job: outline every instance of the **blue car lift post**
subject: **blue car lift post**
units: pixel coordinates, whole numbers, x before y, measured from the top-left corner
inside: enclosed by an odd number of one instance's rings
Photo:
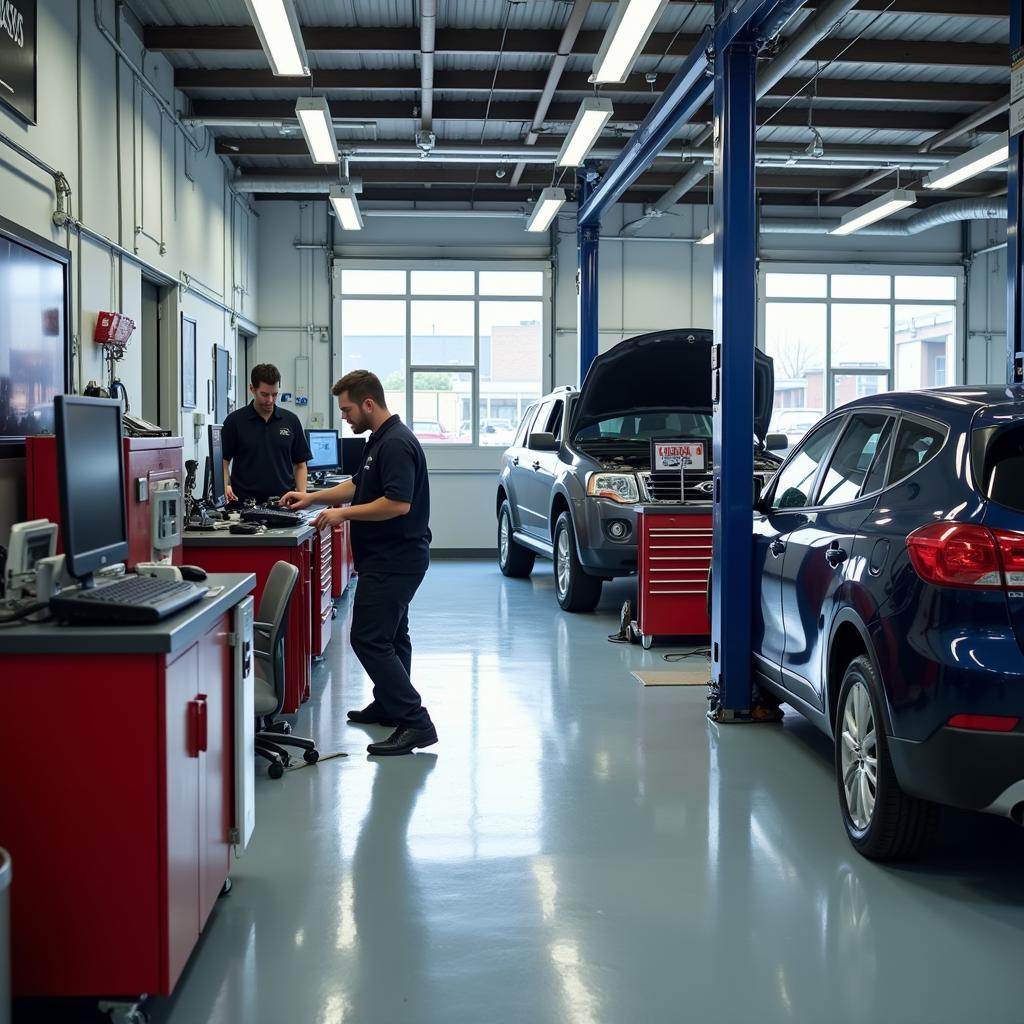
[[[756,332],[756,237],[754,159],[757,53],[802,5],[803,0],[740,0],[729,7],[716,0],[714,28],[708,26],[637,132],[605,174],[581,195],[577,214],[580,265],[580,380],[596,354],[597,320],[597,235],[601,218],[714,91],[714,219],[715,227],[713,319],[717,358],[713,453],[715,462],[712,624],[712,682],[718,696],[711,716],[718,722],[752,721],[751,637],[752,633],[752,511],[754,387],[753,367]],[[585,249],[583,242],[586,229],[593,229]]]
[[[1022,216],[1024,207],[1024,136],[1018,134],[1009,138],[1007,233],[1007,265],[1008,283],[1007,340],[1008,354],[1007,379],[1009,383],[1024,383],[1024,234],[1022,230]],[[1024,0],[1010,0],[1010,55],[1011,65],[1024,56]]]

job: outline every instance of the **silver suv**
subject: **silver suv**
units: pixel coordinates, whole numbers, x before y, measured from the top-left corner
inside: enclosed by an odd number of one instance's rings
[[[625,340],[594,361],[580,390],[560,387],[528,407],[511,445],[503,454],[497,490],[499,567],[506,577],[528,577],[538,554],[555,560],[556,597],[566,611],[590,611],[597,605],[604,580],[636,573],[637,561],[635,525],[637,505],[711,503],[712,481],[710,458],[703,472],[686,472],[684,495],[679,471],[651,472],[651,441],[657,438],[703,440],[710,452],[712,432],[712,332],[698,329],[675,329]],[[764,486],[782,461],[765,448],[774,388],[772,360],[758,351],[756,362],[755,474]],[[785,437],[770,439],[785,448]]]

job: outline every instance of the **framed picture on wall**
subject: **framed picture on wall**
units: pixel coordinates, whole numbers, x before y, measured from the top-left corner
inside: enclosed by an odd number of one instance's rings
[[[196,409],[196,321],[182,314],[181,319],[181,406],[186,409]]]
[[[222,424],[230,411],[229,404],[230,382],[230,351],[225,347],[213,345],[214,412],[215,422]]]
[[[19,0],[3,3],[0,12],[0,85],[0,104],[22,121],[34,126],[37,122],[37,0]]]

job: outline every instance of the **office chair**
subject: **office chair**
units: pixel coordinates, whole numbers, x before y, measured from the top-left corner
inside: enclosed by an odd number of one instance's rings
[[[256,754],[270,762],[268,772],[271,778],[280,778],[292,759],[286,747],[302,748],[304,760],[311,764],[318,760],[319,754],[312,739],[290,735],[289,724],[274,720],[283,705],[285,689],[285,652],[288,612],[299,574],[297,567],[279,560],[269,574],[259,606],[254,626],[256,735],[255,740]]]

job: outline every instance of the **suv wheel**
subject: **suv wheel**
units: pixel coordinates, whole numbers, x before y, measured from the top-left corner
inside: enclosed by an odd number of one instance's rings
[[[860,656],[851,661],[845,672],[839,696],[835,732],[835,763],[839,800],[844,824],[851,843],[864,856],[878,860],[908,860],[917,857],[929,843],[937,820],[938,808],[935,804],[908,795],[900,788],[890,759],[880,706],[881,685],[868,656]]]
[[[504,576],[515,578],[529,577],[534,565],[536,554],[515,542],[509,502],[505,500],[502,504],[498,519],[498,545],[499,567]]]
[[[600,598],[603,580],[586,574],[579,561],[571,518],[568,512],[562,512],[556,523],[554,541],[554,563],[557,600],[562,609],[571,612],[589,612],[595,608]]]

